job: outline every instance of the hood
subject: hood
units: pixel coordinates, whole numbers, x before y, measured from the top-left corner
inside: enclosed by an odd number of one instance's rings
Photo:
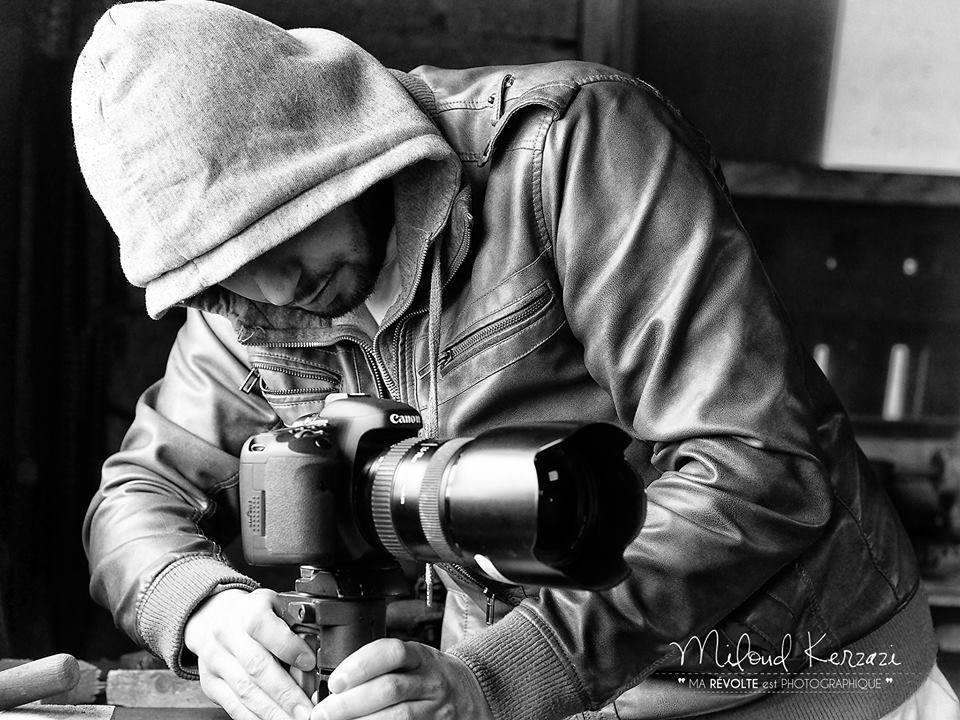
[[[398,241],[409,257],[421,257],[444,223],[460,183],[460,160],[392,73],[353,42],[335,33],[318,29],[285,30],[244,11],[208,0],[161,0],[114,5],[98,22],[77,63],[72,92],[73,120],[77,153],[86,182],[119,239],[122,268],[130,283],[145,288],[147,312],[157,318],[175,304],[188,303],[224,311],[239,325],[291,326],[329,323],[301,310],[273,307],[241,298],[215,285],[244,265],[386,177],[394,177]]]

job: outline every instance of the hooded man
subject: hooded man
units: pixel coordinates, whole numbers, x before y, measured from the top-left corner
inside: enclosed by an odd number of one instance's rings
[[[610,68],[578,62],[457,70],[388,71],[348,39],[319,29],[285,31],[245,12],[212,2],[165,0],[115,6],[100,20],[78,63],[72,97],[77,151],[89,187],[119,237],[122,265],[130,282],[146,288],[147,311],[156,318],[177,304],[189,308],[163,378],[144,393],[121,450],[108,459],[83,529],[95,596],[133,638],[202,688],[236,718],[498,718],[551,720],[582,712],[584,717],[835,718],[875,720],[913,701],[948,716],[957,703],[934,666],[936,646],[908,541],[854,441],[848,420],[824,378],[794,338],[728,198],[721,176],[704,142],[650,86]],[[309,671],[312,651],[271,611],[271,593],[229,565],[219,545],[236,535],[238,456],[246,438],[318,409],[331,392],[363,392],[406,402],[423,413],[428,437],[470,436],[501,424],[553,419],[611,422],[630,432],[649,503],[645,525],[624,555],[633,576],[606,592],[535,589],[495,595],[473,579],[441,571],[448,588],[441,650],[395,640],[376,640],[343,662],[329,679],[330,695],[314,708],[274,658]],[[727,693],[691,680],[726,681]]]

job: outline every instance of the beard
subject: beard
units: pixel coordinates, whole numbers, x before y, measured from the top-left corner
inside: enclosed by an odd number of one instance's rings
[[[342,262],[333,271],[342,275],[341,286],[337,294],[328,299],[320,309],[309,308],[310,312],[324,318],[333,318],[338,317],[358,307],[373,291],[385,260],[386,250],[386,239],[379,238],[369,243],[369,254],[361,261]]]
[[[339,286],[336,294],[324,300],[322,305],[304,308],[321,317],[328,318],[338,317],[359,306],[373,291],[385,261],[388,238],[394,225],[393,190],[392,182],[388,179],[376,183],[355,200],[356,223],[354,227],[351,246],[340,258],[329,277],[337,273]],[[314,288],[318,286],[314,280]]]

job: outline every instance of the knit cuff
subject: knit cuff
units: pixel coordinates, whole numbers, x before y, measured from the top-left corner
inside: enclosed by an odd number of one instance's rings
[[[140,637],[148,649],[163,659],[178,676],[187,679],[198,679],[198,674],[195,670],[184,668],[181,662],[184,630],[187,621],[197,606],[209,597],[223,590],[234,588],[253,590],[259,587],[257,582],[241,574],[217,558],[205,555],[193,555],[176,560],[161,571],[146,590],[138,606],[137,626]]]
[[[563,661],[548,628],[541,628],[542,623],[521,605],[494,625],[469,637],[446,651],[463,661],[475,675],[488,702],[495,720],[557,720],[582,710],[587,704],[586,693],[571,667]]]

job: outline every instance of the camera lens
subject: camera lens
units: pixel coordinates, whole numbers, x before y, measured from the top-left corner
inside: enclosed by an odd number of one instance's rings
[[[499,428],[476,437],[445,441],[412,438],[393,445],[364,466],[365,484],[369,489],[370,525],[386,551],[395,556],[429,562],[454,562],[480,571],[496,581],[605,589],[622,580],[628,572],[622,558],[623,551],[636,532],[642,519],[643,495],[639,484],[623,460],[623,451],[630,438],[616,427],[601,424],[581,425],[553,423]]]

